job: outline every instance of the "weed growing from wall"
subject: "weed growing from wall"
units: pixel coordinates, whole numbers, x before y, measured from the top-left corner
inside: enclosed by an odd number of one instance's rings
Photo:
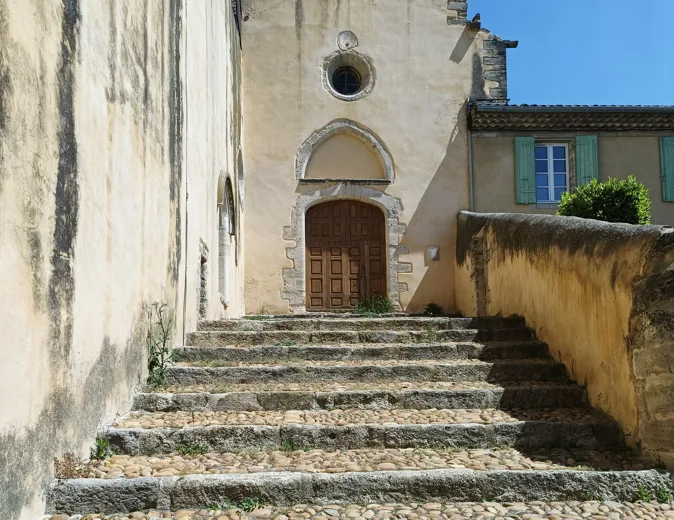
[[[173,317],[168,305],[155,302],[152,306],[148,314],[149,326],[147,334],[148,360],[148,369],[149,373],[147,382],[150,387],[155,388],[166,386],[168,369],[173,363],[173,351],[171,347],[171,341],[173,325]]]

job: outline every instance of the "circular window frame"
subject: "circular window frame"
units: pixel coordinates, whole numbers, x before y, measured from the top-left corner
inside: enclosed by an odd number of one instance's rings
[[[365,57],[354,51],[336,51],[325,58],[322,67],[323,86],[332,96],[343,101],[356,101],[362,99],[371,93],[375,84],[375,77],[374,70],[370,63]],[[333,84],[333,77],[336,71],[344,67],[351,67],[360,77],[360,87],[354,94],[343,94],[336,90]]]

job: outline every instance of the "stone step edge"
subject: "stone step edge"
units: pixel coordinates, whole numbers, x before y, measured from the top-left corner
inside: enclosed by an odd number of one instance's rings
[[[257,411],[297,410],[315,410],[331,408],[418,409],[471,409],[488,408],[505,409],[559,408],[582,407],[588,406],[585,389],[573,384],[528,385],[524,384],[505,388],[459,389],[425,389],[421,381],[417,387],[394,390],[349,389],[325,391],[294,390],[244,391],[218,393],[200,392],[175,394],[155,392],[138,393],[134,396],[132,410],[153,412],[172,411]]]
[[[192,475],[180,477],[148,477],[129,479],[85,479],[56,481],[50,490],[48,500],[48,512],[69,514],[92,512],[110,514],[152,509],[166,510],[198,509],[210,504],[223,504],[248,498],[254,498],[273,505],[349,503],[380,503],[405,501],[428,502],[433,501],[478,502],[486,500],[496,502],[556,501],[595,499],[621,501],[631,501],[639,487],[653,490],[672,486],[669,474],[655,470],[629,471],[517,470],[486,470],[441,469],[410,471],[382,471],[366,473],[314,473],[284,472],[225,475]]]
[[[375,379],[393,379],[409,381],[445,381],[449,382],[464,381],[567,381],[568,377],[565,365],[552,359],[507,360],[509,361],[456,363],[442,362],[421,364],[408,361],[393,365],[384,365],[365,361],[361,363],[345,365],[326,365],[298,364],[282,365],[255,363],[225,366],[224,367],[174,366],[169,368],[167,382],[170,386],[207,384],[218,382],[244,383],[252,381],[280,381],[283,377],[287,382],[336,381],[349,381]]]
[[[449,326],[461,328],[484,329],[526,328],[526,321],[522,318],[500,318],[496,317],[482,318],[439,317],[419,316],[352,316],[346,317],[277,317],[261,319],[217,320],[200,320],[197,325],[197,331],[206,331],[281,330],[302,330],[325,331],[350,330],[349,326],[359,328],[365,325],[379,326],[389,324],[394,327]],[[335,326],[345,326],[336,330]]]
[[[286,342],[294,344],[329,344],[392,343],[406,342],[417,343],[425,343],[429,341],[471,341],[486,342],[517,341],[534,339],[534,334],[529,328],[512,329],[476,330],[478,329],[441,330],[430,336],[425,331],[415,330],[406,330],[390,331],[386,330],[332,331],[205,331],[189,333],[188,338],[188,346],[241,346],[271,344]]]
[[[304,358],[308,356],[325,359],[356,358],[363,357],[370,359],[407,356],[403,359],[422,359],[426,356],[453,358],[476,358],[482,356],[497,358],[516,358],[549,356],[548,344],[535,340],[523,340],[521,341],[487,342],[458,342],[397,343],[314,344],[288,345],[223,346],[189,345],[174,348],[174,352],[179,359],[199,358],[204,360],[231,359],[249,359],[271,357],[297,357]]]
[[[208,452],[233,452],[247,450],[278,450],[290,445],[295,449],[306,449],[319,447],[323,449],[396,448],[426,448],[443,447],[473,449],[486,449],[498,446],[524,449],[545,448],[588,448],[620,446],[623,440],[621,432],[615,423],[599,420],[595,422],[579,423],[556,421],[521,421],[484,424],[476,423],[390,424],[361,424],[350,426],[332,426],[289,423],[278,426],[256,425],[229,425],[191,426],[180,428],[163,427],[150,429],[109,427],[99,432],[99,436],[108,440],[117,453],[132,455],[148,455],[173,453],[180,446],[198,445]]]

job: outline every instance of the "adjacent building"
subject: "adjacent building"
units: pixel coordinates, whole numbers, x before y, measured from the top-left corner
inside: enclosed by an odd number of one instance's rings
[[[674,225],[674,106],[563,106],[509,105],[478,101],[471,103],[468,116],[472,148],[471,187],[471,207],[478,212],[554,213],[563,193],[596,179],[606,181],[609,177],[623,179],[633,175],[648,188],[652,204],[652,224]]]

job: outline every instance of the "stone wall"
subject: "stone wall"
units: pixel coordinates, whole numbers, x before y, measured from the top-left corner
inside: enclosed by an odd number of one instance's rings
[[[466,315],[523,314],[538,337],[549,344],[552,355],[566,364],[572,377],[587,388],[591,404],[611,414],[622,425],[628,444],[640,446],[669,465],[674,465],[674,377],[670,374],[674,361],[674,230],[666,227],[611,224],[585,219],[544,215],[484,214],[460,212],[457,248],[457,306]]]
[[[222,172],[233,172],[238,144],[237,80],[238,40],[228,3],[208,0],[186,10],[181,1],[109,0],[86,2],[79,0],[0,0],[0,285],[0,489],[0,518],[31,519],[43,511],[45,493],[53,476],[52,459],[69,450],[86,457],[98,427],[129,407],[133,390],[145,380],[147,311],[152,302],[164,301],[176,312],[174,343],[181,343],[183,331],[196,323],[196,302],[184,305],[185,293],[197,283],[196,257],[201,239],[215,255],[209,272],[217,273],[218,229],[216,196],[195,202],[196,185],[210,191]],[[210,300],[218,300],[218,281],[215,275],[208,289]],[[187,168],[186,159],[202,153],[205,164]],[[222,316],[222,305],[210,302],[211,317]],[[193,89],[197,83],[202,97],[215,101],[203,105]],[[199,150],[185,140],[188,135],[199,141]],[[207,53],[195,41],[208,46]]]

